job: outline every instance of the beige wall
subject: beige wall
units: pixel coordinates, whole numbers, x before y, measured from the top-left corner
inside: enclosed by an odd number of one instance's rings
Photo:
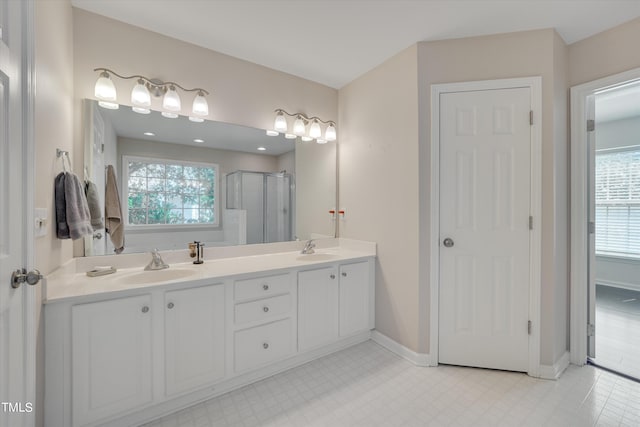
[[[49,209],[49,224],[47,236],[37,238],[35,244],[35,265],[44,273],[48,273],[72,256],[72,246],[70,242],[55,239],[53,200],[53,178],[61,169],[60,163],[55,154],[56,148],[72,151],[73,133],[73,108],[72,104],[73,88],[72,16],[70,2],[66,0],[35,1],[35,65],[36,71],[35,126],[35,169],[36,173],[35,206]],[[44,320],[42,314],[41,295],[42,287],[38,286],[36,300],[37,329],[36,356],[36,426],[43,426],[44,392]]]
[[[638,42],[640,38],[640,17],[631,21],[570,45],[568,50],[569,58],[569,76],[568,85],[572,86],[584,83],[632,69],[640,67],[640,54],[638,54]]]
[[[376,329],[400,343],[414,350],[418,349],[419,308],[418,303],[418,255],[418,135],[417,46],[414,45],[342,88],[339,93],[340,125],[339,164],[339,206],[346,210],[345,220],[340,222],[340,236],[377,242],[378,258],[376,264]]]

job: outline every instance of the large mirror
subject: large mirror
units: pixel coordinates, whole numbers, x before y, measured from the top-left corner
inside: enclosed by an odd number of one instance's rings
[[[106,170],[110,165],[114,169],[123,221],[125,225],[124,253],[146,252],[154,248],[165,250],[186,248],[194,240],[204,242],[205,246],[223,246],[266,243],[335,236],[335,221],[330,211],[335,210],[336,196],[336,142],[323,144],[267,135],[264,130],[213,121],[193,122],[186,117],[166,118],[156,111],[140,115],[125,105],[115,110],[99,107],[97,101],[84,100],[85,179],[97,185],[100,206],[104,209],[105,200]],[[85,255],[112,255],[115,247],[105,229],[96,229],[93,235],[85,237]],[[114,203],[108,197],[105,203]]]

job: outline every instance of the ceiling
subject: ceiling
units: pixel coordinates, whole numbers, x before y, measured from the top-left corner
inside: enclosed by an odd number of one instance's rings
[[[596,94],[595,101],[595,118],[597,122],[605,122],[625,119],[633,117],[640,117],[640,81],[635,81],[623,85],[602,91]]]
[[[405,48],[419,41],[429,41],[554,27],[567,44],[572,43],[640,16],[640,0],[333,0],[71,0],[74,6],[219,52],[311,80],[335,88],[340,88]]]

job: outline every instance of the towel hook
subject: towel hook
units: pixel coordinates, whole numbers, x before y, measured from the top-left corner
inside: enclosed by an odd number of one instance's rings
[[[58,148],[56,150],[56,156],[57,158],[61,158],[62,162],[63,171],[66,172],[72,172],[71,162],[70,159],[68,151],[62,150]],[[66,158],[69,167],[69,171],[67,171],[65,164],[65,160]]]

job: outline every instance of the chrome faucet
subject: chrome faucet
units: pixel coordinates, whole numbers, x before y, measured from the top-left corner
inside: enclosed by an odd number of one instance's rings
[[[169,268],[168,264],[164,263],[157,248],[151,251],[151,253],[152,259],[148,265],[143,269],[146,271],[155,270],[159,270]]]
[[[315,244],[312,239],[311,239],[307,241],[304,247],[301,252],[301,254],[312,254],[315,252],[314,249],[316,245]]]

